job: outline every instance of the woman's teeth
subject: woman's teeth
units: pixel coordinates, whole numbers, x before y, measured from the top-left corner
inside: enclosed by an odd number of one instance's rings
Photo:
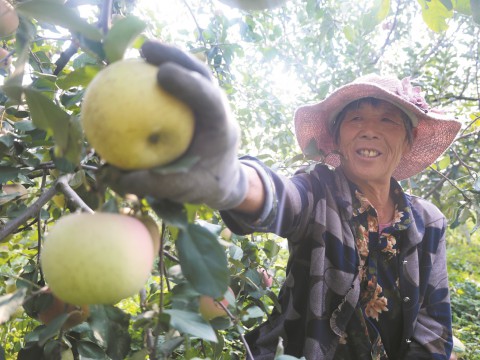
[[[362,156],[367,157],[375,157],[379,155],[380,153],[378,151],[374,150],[361,149],[363,150],[358,150],[357,153]]]

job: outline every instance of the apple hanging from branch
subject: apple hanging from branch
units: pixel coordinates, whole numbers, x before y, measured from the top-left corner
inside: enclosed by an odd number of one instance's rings
[[[48,285],[53,293],[66,303],[77,305],[96,304],[114,304],[123,299],[132,296],[142,288],[147,280],[152,269],[154,258],[154,243],[146,226],[139,220],[133,217],[119,214],[101,213],[90,214],[84,213],[77,213],[67,215],[59,219],[50,230],[46,237],[42,251],[40,261]]]

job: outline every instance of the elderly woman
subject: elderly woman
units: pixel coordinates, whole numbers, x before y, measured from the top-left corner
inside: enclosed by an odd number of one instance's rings
[[[256,231],[273,232],[288,239],[290,253],[286,280],[279,295],[282,312],[274,312],[266,322],[247,336],[253,359],[272,359],[281,338],[287,354],[308,359],[449,359],[452,348],[451,315],[445,253],[446,219],[435,206],[420,198],[406,194],[397,182],[418,173],[433,162],[449,147],[460,127],[460,123],[431,109],[409,81],[373,75],[360,78],[334,92],[318,104],[301,107],[295,114],[296,135],[301,148],[312,156],[312,148],[322,164],[297,172],[291,179],[277,174],[254,158],[236,159],[238,132],[222,93],[213,83],[207,69],[194,59],[175,49],[153,42],[147,42],[142,49],[146,60],[159,66],[158,84],[193,108],[196,116],[196,134],[187,155],[196,154],[200,159],[187,173],[162,175],[145,170],[123,174],[115,185],[125,191],[183,202],[201,202],[220,210],[227,225],[236,233],[244,234]]]

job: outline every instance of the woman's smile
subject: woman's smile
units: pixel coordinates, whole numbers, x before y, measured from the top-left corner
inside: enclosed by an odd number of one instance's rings
[[[342,156],[342,167],[349,178],[356,182],[374,181],[389,182],[394,171],[404,153],[409,150],[409,146],[406,135],[406,129],[402,117],[402,111],[395,106],[385,101],[380,100],[378,104],[362,103],[355,109],[347,111],[340,125],[340,132],[338,148]]]

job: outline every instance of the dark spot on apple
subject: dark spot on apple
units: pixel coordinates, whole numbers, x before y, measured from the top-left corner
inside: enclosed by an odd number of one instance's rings
[[[150,144],[154,145],[158,143],[159,143],[160,139],[160,133],[154,133],[150,135],[149,135],[148,139],[147,139]]]

